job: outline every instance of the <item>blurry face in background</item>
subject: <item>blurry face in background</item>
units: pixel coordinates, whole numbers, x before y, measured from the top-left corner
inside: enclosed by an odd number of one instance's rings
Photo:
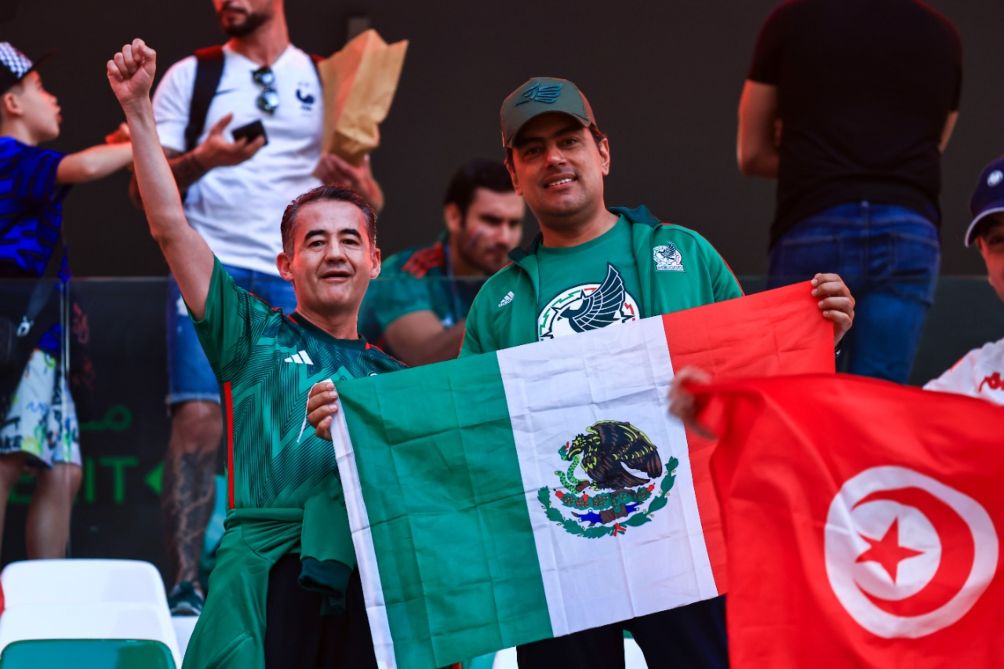
[[[12,96],[10,103],[16,105],[18,117],[26,125],[36,144],[56,139],[60,134],[61,114],[57,99],[44,88],[41,78],[37,72],[31,71],[19,83],[4,93],[2,97]],[[5,109],[9,102],[5,101]]]
[[[989,224],[981,233],[976,241],[980,252],[986,265],[988,280],[1000,299],[1004,302],[1004,214],[993,214],[989,220]]]
[[[464,215],[456,204],[447,204],[444,214],[450,235],[450,243],[456,254],[454,272],[460,275],[476,273],[490,275],[507,265],[509,252],[520,243],[522,236],[522,226],[525,210],[523,199],[514,192],[498,192],[485,188],[477,188]]]
[[[238,38],[247,36],[272,19],[276,11],[275,0],[212,0],[222,29],[228,36]]]

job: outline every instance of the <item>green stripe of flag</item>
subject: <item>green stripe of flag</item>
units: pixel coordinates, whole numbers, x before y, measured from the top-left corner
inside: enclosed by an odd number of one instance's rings
[[[367,481],[365,503],[390,630],[400,667],[433,667],[530,640],[553,636],[498,363],[494,354],[456,360],[449,376],[434,367],[424,367],[338,384],[360,478]],[[436,485],[413,486],[410,481],[432,481]],[[469,470],[471,475],[458,478],[450,472]],[[437,546],[439,552],[431,555],[423,546]],[[444,563],[441,550],[456,558]]]

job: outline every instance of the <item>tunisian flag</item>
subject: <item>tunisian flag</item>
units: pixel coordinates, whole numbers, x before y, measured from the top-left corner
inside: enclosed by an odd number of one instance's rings
[[[728,558],[728,631],[733,667],[963,667],[967,669],[1004,666],[1004,589],[998,576],[999,540],[1004,513],[1004,408],[962,396],[926,391],[853,376],[804,375],[715,384],[695,390],[705,405],[700,418],[722,436],[710,467],[721,500]]]

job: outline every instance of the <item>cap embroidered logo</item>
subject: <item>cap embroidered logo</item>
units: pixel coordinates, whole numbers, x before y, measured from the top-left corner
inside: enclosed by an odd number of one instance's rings
[[[562,84],[542,85],[536,81],[533,85],[521,94],[521,101],[516,103],[517,106],[530,102],[537,102],[545,104],[552,104],[558,100],[561,94]]]

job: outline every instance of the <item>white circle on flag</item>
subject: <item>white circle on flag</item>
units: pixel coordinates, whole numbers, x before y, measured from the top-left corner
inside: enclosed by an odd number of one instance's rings
[[[992,580],[998,560],[999,544],[992,520],[983,507],[971,497],[913,469],[896,466],[870,468],[846,481],[831,502],[824,532],[825,567],[831,588],[843,607],[857,623],[870,632],[884,638],[919,638],[953,624],[969,611]],[[968,544],[966,533],[971,540],[971,551],[959,550],[955,554],[971,554],[971,564],[943,564],[946,555],[952,555],[950,541],[962,539]],[[943,595],[947,590],[949,598],[932,609],[921,604],[927,594]],[[951,537],[937,527],[955,524]],[[958,583],[951,583],[951,574],[962,574]],[[938,505],[946,509],[934,523]],[[924,503],[906,503],[902,500],[929,500]]]

